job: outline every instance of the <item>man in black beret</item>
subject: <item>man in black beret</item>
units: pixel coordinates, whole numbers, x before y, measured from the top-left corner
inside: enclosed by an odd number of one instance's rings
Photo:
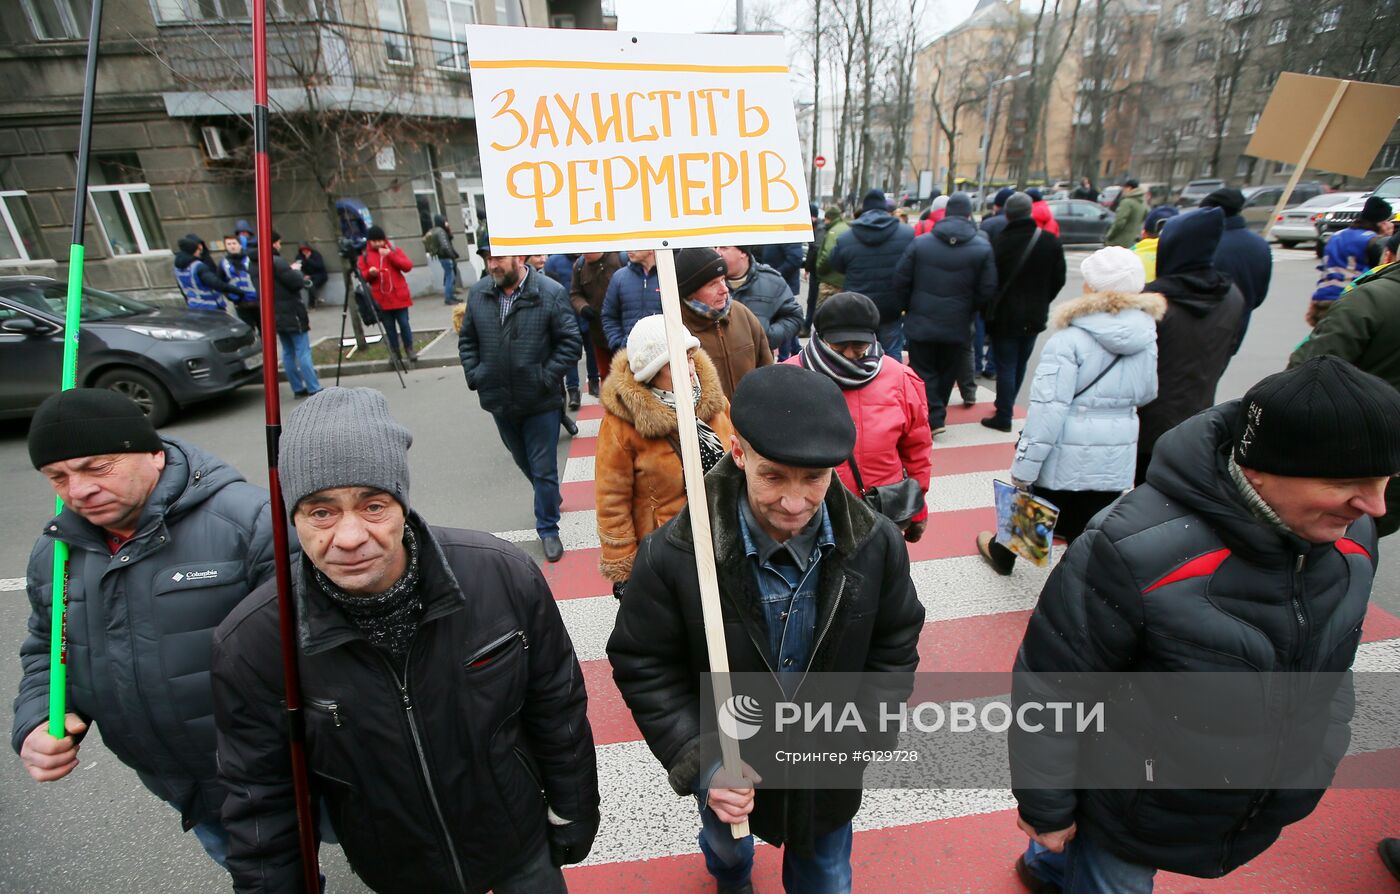
[[[218,779],[211,693],[211,644],[214,629],[252,589],[273,577],[272,531],[266,491],[247,483],[235,469],[194,445],[158,434],[132,400],[109,390],[80,388],[54,394],[41,404],[30,424],[28,443],[31,460],[64,503],[59,516],[47,519],[29,560],[26,582],[32,612],[20,654],[22,668],[11,742],[33,780],[51,783],[76,769],[81,740],[93,722],[100,727],[103,743],[161,800],[173,806],[213,860],[225,866],[229,838],[219,818],[226,791]],[[67,687],[66,735],[55,739],[47,730],[54,545],[59,539],[68,544]]]
[[[1158,869],[1210,879],[1226,875],[1271,847],[1285,827],[1311,814],[1348,746],[1350,711],[1333,711],[1327,700],[1297,699],[1292,681],[1344,674],[1355,660],[1377,565],[1377,517],[1385,513],[1384,487],[1400,469],[1400,392],[1337,357],[1323,356],[1263,379],[1239,399],[1203,411],[1167,432],[1157,443],[1144,483],[1098,514],[1058,563],[1041,593],[1016,657],[1016,703],[1044,702],[1066,676],[1148,680],[1174,675],[1177,694],[1164,696],[1149,682],[1114,710],[1103,733],[1082,736],[1012,729],[1009,753],[1020,827],[1032,839],[1016,870],[1031,891],[1072,880],[1099,880],[1092,890],[1150,892]],[[1218,671],[1256,675],[1244,684],[1259,695],[1232,706],[1266,741],[1243,739],[1215,710],[1177,713],[1180,693],[1193,676]],[[1126,759],[1141,787],[1087,784],[1074,768],[1100,768]],[[1181,772],[1185,766],[1208,767],[1222,787],[1193,784]],[[1295,731],[1290,749],[1273,735],[1283,728]],[[1241,782],[1273,760],[1274,772]],[[1308,767],[1306,778],[1291,775],[1288,767]]]
[[[850,456],[856,432],[839,387],[830,378],[794,365],[777,365],[752,371],[738,385],[733,398],[731,452],[705,478],[719,590],[725,609],[726,648],[731,672],[774,672],[786,691],[793,691],[808,672],[913,672],[918,662],[917,643],[925,615],[909,575],[908,553],[898,530],[835,480],[832,468]],[[728,825],[747,819],[755,834],[774,845],[784,845],[784,873],[790,892],[850,891],[851,819],[860,804],[861,791],[753,790],[754,778],[732,779],[721,774],[703,730],[700,675],[709,670],[690,515],[688,508],[642,541],[608,647],[615,680],[650,748],[660,759],[678,796],[695,795],[703,819],[700,846],[708,869],[722,892],[750,892],[754,838],[733,839]]]

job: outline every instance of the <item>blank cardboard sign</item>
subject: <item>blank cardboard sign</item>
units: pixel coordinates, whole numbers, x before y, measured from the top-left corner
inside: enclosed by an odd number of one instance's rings
[[[1350,82],[1307,167],[1358,177],[1366,175],[1400,114],[1400,87],[1374,83]],[[1279,78],[1246,151],[1247,155],[1298,164],[1341,82],[1336,79],[1283,72]]]

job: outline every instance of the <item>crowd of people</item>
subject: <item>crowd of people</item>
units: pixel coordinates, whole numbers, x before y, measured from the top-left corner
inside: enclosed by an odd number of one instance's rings
[[[1056,533],[1068,543],[1031,616],[1015,664],[1033,682],[1071,673],[1231,671],[1323,673],[1351,667],[1377,566],[1377,539],[1400,526],[1387,504],[1400,463],[1400,248],[1387,231],[1391,208],[1370,206],[1328,255],[1307,316],[1318,325],[1282,370],[1218,406],[1215,388],[1269,287],[1268,257],[1241,222],[1238,190],[1219,190],[1187,213],[1151,213],[1130,180],[1108,246],[1081,260],[1082,293],[1057,304],[1068,266],[1048,205],[1031,191],[1003,191],[979,224],[967,195],[957,192],[908,225],[878,189],[866,193],[856,219],[811,207],[815,240],[806,246],[685,248],[674,254],[687,368],[672,370],[653,251],[523,257],[495,253],[484,231],[477,242],[487,268],[460,308],[458,351],[466,379],[534,493],[535,528],[548,563],[562,559],[558,434],[581,403],[579,360],[603,409],[595,465],[599,567],[619,601],[607,651],[615,683],[677,796],[696,798],[699,850],[719,892],[751,892],[755,839],[730,834],[737,821],[781,849],[787,892],[849,892],[857,790],[790,790],[722,769],[702,715],[707,630],[720,621],[731,670],[767,673],[790,695],[810,672],[906,673],[917,669],[925,609],[911,577],[908,547],[927,535],[935,439],[946,432],[953,387],[969,405],[990,366],[997,397],[982,426],[1008,433],[1026,381],[1029,405],[1008,477],[1061,509]],[[412,509],[407,453],[414,437],[371,388],[320,388],[312,369],[282,435],[278,477],[297,547],[292,573],[303,706],[299,730],[320,808],[318,839],[339,842],[356,874],[375,891],[564,892],[562,867],[586,859],[603,816],[583,673],[544,574],[523,550],[482,533],[435,526]],[[29,457],[65,505],[35,544],[26,580],[32,609],[12,741],[31,777],[47,783],[70,774],[89,726],[191,830],[240,891],[297,891],[303,878],[281,667],[268,495],[198,446],[155,432],[130,400],[105,390],[75,389],[46,400],[29,429]],[[1152,766],[1173,767],[1173,747],[1231,758],[1232,744],[1203,726],[1144,742],[1142,726],[1096,738],[1012,731],[1009,751],[1057,784],[1014,787],[1026,852],[1006,860],[1031,892],[1150,892],[1158,870],[1222,877],[1254,858],[1315,807],[1325,790],[1156,787]],[[235,232],[218,266],[197,236],[182,240],[175,273],[192,306],[215,311],[256,301],[256,246]],[[375,227],[358,262],[395,344],[412,356],[406,254]],[[723,618],[704,617],[677,409],[693,406]],[[67,735],[51,737],[46,725],[54,541],[71,545]],[[1145,758],[1146,780],[1130,791],[1076,787],[1075,770],[1112,752]],[[295,298],[304,342],[307,262],[285,263],[272,236],[278,319]],[[1329,778],[1346,751],[1346,721],[1331,716],[1311,761]],[[1015,556],[989,531],[976,534],[977,552],[998,575],[1014,574]],[[1298,704],[1266,698],[1257,707],[1268,724],[1289,722]],[[1054,698],[1031,681],[1012,700]]]

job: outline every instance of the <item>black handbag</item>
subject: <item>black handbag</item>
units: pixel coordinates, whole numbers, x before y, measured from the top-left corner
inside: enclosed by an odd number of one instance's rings
[[[924,494],[917,481],[907,476],[897,482],[866,489],[853,454],[847,459],[857,487],[857,493],[868,506],[876,512],[887,517],[902,530],[909,528],[913,518],[925,507]]]

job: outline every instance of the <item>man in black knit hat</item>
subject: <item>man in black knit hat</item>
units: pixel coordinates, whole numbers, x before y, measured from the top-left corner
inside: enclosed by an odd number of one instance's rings
[[[353,870],[374,891],[457,891],[466,894],[557,894],[566,890],[560,867],[586,858],[599,824],[597,768],[581,669],[549,588],[535,563],[519,549],[482,533],[431,526],[410,509],[407,452],[413,437],[391,417],[383,394],[370,388],[330,388],[307,400],[290,417],[281,438],[280,483],[302,552],[292,575],[307,757],[321,803]],[[276,586],[258,588],[221,624],[214,637],[214,703],[221,777],[230,791],[222,813],[230,838],[228,866],[239,891],[292,892],[300,890],[301,871],[280,664]]]
[[[1341,716],[1299,697],[1293,681],[1346,672],[1355,658],[1378,559],[1375,518],[1385,513],[1384,486],[1400,469],[1400,394],[1385,381],[1327,355],[1259,381],[1244,397],[1194,415],[1159,439],[1145,482],[1097,515],[1060,561],[1041,594],[1015,661],[1017,704],[1048,701],[1055,680],[1080,674],[1140,680],[1133,698],[1117,698],[1107,682],[1087,700],[1110,702],[1112,723],[1095,735],[1011,730],[1011,769],[1021,828],[1032,840],[1015,868],[1032,891],[1079,891],[1150,892],[1158,869],[1206,878],[1222,877],[1270,848],[1285,826],[1306,817],[1316,806],[1347,748],[1349,730]],[[1259,679],[1233,710],[1269,741],[1244,740],[1222,711],[1183,712],[1155,697],[1154,677],[1179,673],[1183,689],[1197,672],[1254,673]],[[1075,768],[1133,767],[1130,785],[1086,786]],[[1203,767],[1218,786],[1176,782],[1186,766]],[[1273,765],[1264,782],[1237,782]],[[1278,769],[1309,767],[1305,782]]]
[[[839,387],[827,376],[787,363],[751,371],[738,385],[732,403],[733,436],[729,454],[705,476],[719,588],[726,607],[727,652],[731,672],[774,672],[789,693],[811,672],[913,672],[918,661],[917,644],[925,614],[909,575],[908,553],[899,530],[836,480],[832,469],[850,456],[857,434]],[[689,509],[642,540],[608,646],[615,680],[650,748],[662,762],[677,795],[697,797],[703,826],[699,845],[720,893],[752,892],[753,838],[734,839],[728,825],[748,818],[755,834],[772,844],[784,846],[784,879],[789,893],[851,891],[852,817],[860,804],[860,791],[753,790],[754,779],[725,778],[702,731],[700,675],[709,670]]]
[[[246,482],[230,465],[187,442],[159,435],[133,401],[110,390],[80,388],[54,394],[41,404],[30,424],[28,444],[31,459],[64,503],[59,516],[47,520],[29,559],[26,584],[31,605],[28,634],[19,652],[23,671],[15,704],[12,744],[32,778],[43,783],[62,779],[77,766],[81,740],[92,723],[99,727],[104,745],[136,772],[147,789],[175,808],[214,861],[225,865],[228,837],[218,817],[226,792],[218,781],[210,704],[210,648],[213,628],[255,587],[273,577],[272,537],[267,492]],[[49,689],[53,551],[58,539],[69,545],[67,639],[67,736],[50,737],[46,723]]]

